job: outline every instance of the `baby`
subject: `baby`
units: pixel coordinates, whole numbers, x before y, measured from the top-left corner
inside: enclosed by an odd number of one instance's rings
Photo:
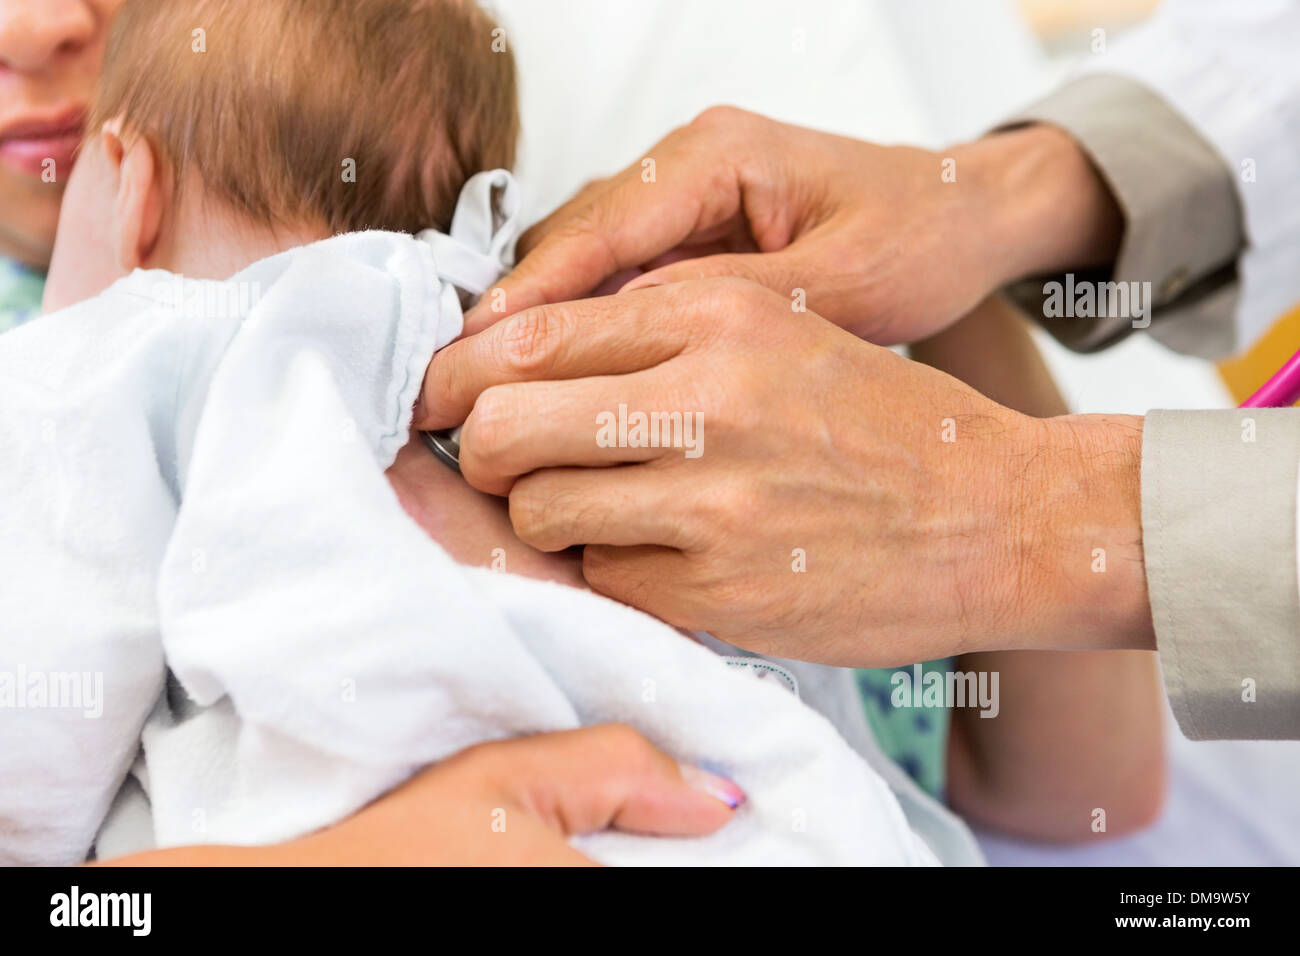
[[[135,269],[163,269],[194,279],[224,279],[262,257],[332,235],[368,229],[411,233],[449,229],[459,193],[473,172],[513,166],[519,126],[514,62],[497,25],[470,0],[359,3],[354,0],[282,0],[254,5],[212,0],[127,3],[114,27],[84,149],[65,202],[44,301],[47,314],[95,295]],[[438,464],[418,442],[400,452],[389,479],[413,517],[466,564],[504,563],[517,573],[581,583],[580,561],[536,551],[516,539],[500,502],[479,494]]]
[[[795,681],[778,667],[738,667],[652,618],[584,591],[572,559],[528,550],[514,537],[501,502],[476,494],[409,436],[412,406],[432,352],[461,333],[461,308],[498,278],[517,224],[517,188],[508,174],[518,128],[514,68],[491,19],[462,0],[130,0],[114,25],[87,143],[68,188],[46,296],[51,315],[0,339],[0,578],[0,649],[35,678],[95,679],[98,718],[48,698],[0,724],[3,777],[25,783],[0,789],[0,860],[73,863],[92,851],[141,849],[115,827],[144,794],[155,844],[282,841],[342,818],[425,765],[482,740],[614,720],[629,722],[678,759],[711,767],[737,780],[751,799],[722,834],[688,843],[607,834],[588,839],[587,852],[604,861],[916,863],[976,859],[964,830],[894,773],[906,810],[857,752],[873,746],[859,711],[833,725],[799,700]],[[840,679],[809,667],[805,687]]]

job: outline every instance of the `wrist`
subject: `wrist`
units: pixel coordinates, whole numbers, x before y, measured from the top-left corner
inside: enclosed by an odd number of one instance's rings
[[[1144,565],[1141,517],[1142,416],[1078,415],[1025,421],[1020,454],[1007,457],[1004,505],[1012,516],[1007,525],[1016,530],[1011,541],[1018,618],[1017,637],[1022,647],[1041,649],[1154,649],[1155,643]]]
[[[1123,215],[1108,185],[1076,140],[1062,128],[1046,124],[1036,124],[990,135],[957,148],[959,167],[968,170],[975,187],[973,194],[984,229],[986,266],[995,287],[1031,275],[1102,265],[1115,260],[1124,227]]]

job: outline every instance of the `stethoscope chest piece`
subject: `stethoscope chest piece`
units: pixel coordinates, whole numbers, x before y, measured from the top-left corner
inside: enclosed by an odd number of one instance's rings
[[[426,445],[440,461],[457,472],[460,470],[459,461],[459,438],[460,428],[446,431],[430,432],[420,432]]]

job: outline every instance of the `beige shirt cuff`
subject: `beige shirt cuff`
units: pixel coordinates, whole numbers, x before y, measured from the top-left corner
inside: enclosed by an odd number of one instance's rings
[[[1086,152],[1113,193],[1125,218],[1125,233],[1113,269],[1077,271],[1073,281],[1138,283],[1148,308],[1144,316],[1134,310],[1095,318],[1048,318],[1044,304],[1047,282],[1065,283],[1065,276],[1048,276],[1022,280],[1007,290],[1013,299],[1066,346],[1079,351],[1095,351],[1148,324],[1150,333],[1173,349],[1210,358],[1229,354],[1237,348],[1234,314],[1239,291],[1235,262],[1245,243],[1241,209],[1231,170],[1200,134],[1156,94],[1137,81],[1117,75],[1095,74],[1077,78],[1009,120],[1002,128],[1042,122],[1067,130]]]
[[[1142,516],[1147,582],[1167,693],[1182,732],[1191,739],[1300,739],[1300,580],[1297,563],[1297,499],[1300,488],[1300,409],[1244,409],[1205,411],[1152,411],[1145,420],[1142,466]]]

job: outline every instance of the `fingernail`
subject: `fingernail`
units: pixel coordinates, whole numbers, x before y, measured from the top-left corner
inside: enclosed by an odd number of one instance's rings
[[[723,777],[711,773],[689,764],[679,764],[682,779],[692,788],[705,793],[724,803],[731,809],[735,809],[746,801],[746,795],[735,783]]]

